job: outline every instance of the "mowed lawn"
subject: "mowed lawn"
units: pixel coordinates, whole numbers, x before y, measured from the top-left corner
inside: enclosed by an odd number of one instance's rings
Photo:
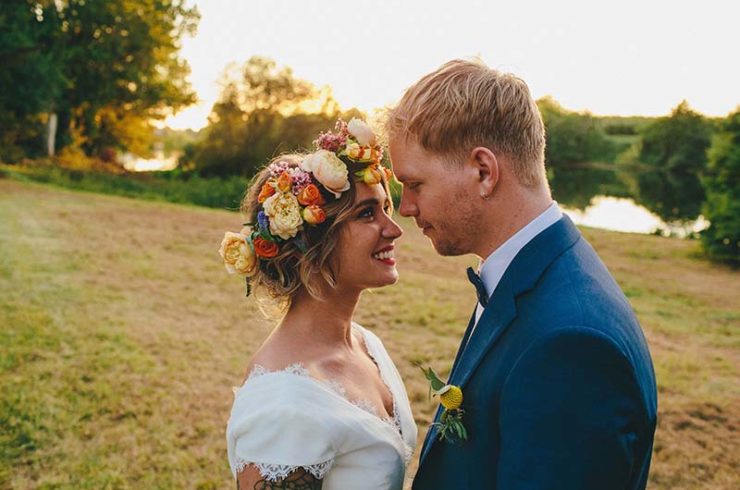
[[[233,396],[231,387],[241,382],[247,360],[274,325],[260,315],[253,300],[244,298],[243,282],[226,274],[216,253],[224,230],[240,230],[240,216],[231,212],[69,191],[38,184],[0,181],[0,488],[139,489],[234,488],[226,457],[224,430]],[[587,235],[631,300],[645,330],[655,362],[659,387],[659,420],[650,483],[650,489],[740,489],[740,407],[740,273],[702,260],[698,242],[584,229]],[[364,294],[356,320],[375,331],[385,342],[406,382],[422,438],[435,407],[426,400],[426,385],[413,361],[424,361],[446,374],[475,301],[464,271],[473,258],[439,258],[410,221],[402,220],[406,233],[397,246],[400,284]]]

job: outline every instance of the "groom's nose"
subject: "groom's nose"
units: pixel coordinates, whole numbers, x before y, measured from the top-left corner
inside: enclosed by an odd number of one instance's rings
[[[418,215],[418,208],[416,204],[410,196],[407,190],[403,189],[401,194],[401,198],[398,211],[399,211],[399,214],[405,217],[414,217]]]

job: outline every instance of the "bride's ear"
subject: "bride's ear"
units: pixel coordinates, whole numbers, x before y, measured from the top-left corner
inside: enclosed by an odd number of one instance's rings
[[[469,161],[477,174],[477,184],[479,188],[479,193],[482,199],[486,199],[492,194],[499,180],[499,163],[494,153],[489,149],[485,147],[476,147],[471,152]]]

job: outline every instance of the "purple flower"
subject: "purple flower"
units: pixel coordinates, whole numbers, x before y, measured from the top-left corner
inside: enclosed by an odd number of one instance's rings
[[[269,220],[267,216],[264,212],[265,211],[260,210],[257,215],[257,220],[259,229],[262,230],[269,231]]]

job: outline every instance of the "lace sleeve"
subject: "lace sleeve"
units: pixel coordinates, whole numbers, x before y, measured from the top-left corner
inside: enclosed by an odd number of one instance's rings
[[[311,465],[286,465],[250,462],[237,457],[236,462],[236,473],[239,474],[246,468],[251,465],[259,471],[261,477],[268,481],[273,482],[286,479],[292,473],[300,469],[311,475],[318,480],[322,480],[333,464],[333,458],[327,461],[322,463]]]

